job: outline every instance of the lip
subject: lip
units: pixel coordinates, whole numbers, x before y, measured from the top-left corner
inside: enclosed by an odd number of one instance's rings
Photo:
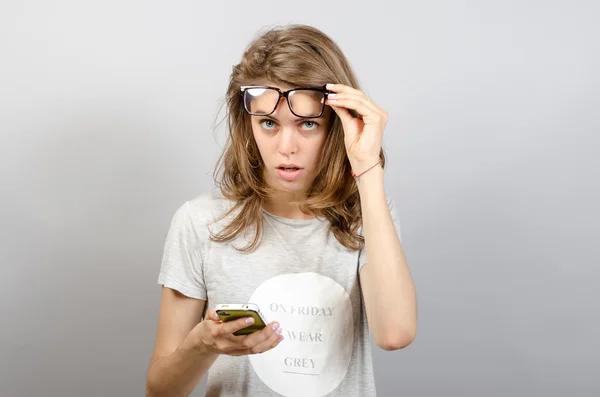
[[[283,169],[279,168],[276,168],[277,172],[280,177],[285,180],[290,182],[296,180],[300,175],[303,171],[301,168],[297,170],[292,172],[288,172]]]
[[[288,164],[283,163],[279,165],[275,168],[297,168],[301,169],[303,168],[295,164],[291,163],[286,163]]]

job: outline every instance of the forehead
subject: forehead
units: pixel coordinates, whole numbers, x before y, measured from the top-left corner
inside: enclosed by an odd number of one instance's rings
[[[292,86],[274,82],[266,79],[261,79],[259,80],[254,81],[249,85],[264,86],[268,86],[277,88],[283,91],[285,91],[289,90],[293,88],[297,88],[300,86]]]

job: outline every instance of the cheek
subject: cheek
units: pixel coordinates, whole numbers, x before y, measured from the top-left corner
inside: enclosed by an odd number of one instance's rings
[[[322,155],[323,149],[325,145],[325,138],[323,138],[317,141],[309,148],[310,156],[310,160],[312,164],[314,164],[314,168],[318,167],[319,163],[323,156]]]
[[[327,136],[326,132],[323,132],[319,137],[319,139],[315,146],[316,146],[315,151],[316,152],[318,153],[318,156],[320,156],[323,149],[324,148]]]
[[[256,145],[258,148],[260,154],[263,159],[267,160],[270,155],[269,153],[272,153],[274,149],[270,146],[272,146],[272,141],[263,137],[255,135],[254,137]]]

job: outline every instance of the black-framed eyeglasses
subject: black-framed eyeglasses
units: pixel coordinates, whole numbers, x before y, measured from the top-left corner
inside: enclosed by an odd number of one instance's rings
[[[264,86],[242,86],[240,89],[244,104],[245,109],[250,115],[261,116],[266,116],[272,114],[276,109],[282,96],[287,99],[286,100],[291,112],[296,116],[303,118],[318,118],[323,114],[327,97],[330,92],[325,87],[313,88],[295,88],[287,91],[283,91],[276,87]]]

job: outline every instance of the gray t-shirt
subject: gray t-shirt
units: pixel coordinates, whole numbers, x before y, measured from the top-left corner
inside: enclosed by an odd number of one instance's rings
[[[264,211],[264,238],[256,250],[247,254],[236,251],[232,245],[241,248],[253,237],[254,228],[228,243],[215,243],[209,240],[208,226],[217,233],[234,215],[213,224],[230,206],[231,202],[214,193],[206,193],[184,203],[174,214],[166,242],[158,282],[189,297],[207,300],[206,310],[219,304],[256,303],[268,321],[278,321],[283,329],[284,340],[275,348],[262,354],[238,357],[221,355],[209,369],[207,396],[376,396],[367,321],[359,283],[359,269],[365,264],[366,254],[362,251],[351,251],[339,243],[328,229],[328,220],[315,218],[304,220],[282,218]],[[392,202],[388,199],[397,232],[401,232]]]

